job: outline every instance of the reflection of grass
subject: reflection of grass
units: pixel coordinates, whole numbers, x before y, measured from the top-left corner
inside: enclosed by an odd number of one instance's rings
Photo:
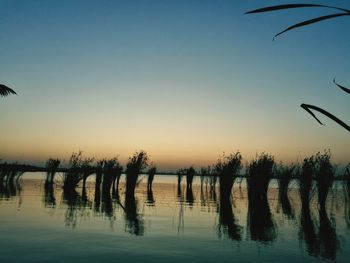
[[[279,189],[279,200],[281,204],[283,213],[287,215],[290,218],[294,218],[294,213],[290,204],[288,197],[288,187],[291,180],[295,175],[296,170],[297,166],[292,164],[290,165],[283,165],[282,163],[276,167],[275,171],[275,175],[276,175],[278,179]]]

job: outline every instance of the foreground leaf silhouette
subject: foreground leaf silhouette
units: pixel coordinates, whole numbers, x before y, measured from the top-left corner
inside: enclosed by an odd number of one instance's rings
[[[305,26],[316,23],[321,21],[343,16],[350,16],[350,10],[348,9],[332,6],[316,4],[285,4],[281,5],[277,5],[261,8],[246,12],[246,14],[251,14],[267,12],[298,8],[308,8],[313,7],[319,8],[334,9],[342,12],[340,13],[330,14],[303,21],[299,23],[295,24],[276,34],[273,39],[278,36],[284,33],[293,29]],[[304,109],[312,116],[316,119],[318,123],[323,124],[315,115],[311,110],[317,111],[325,115],[337,123],[350,132],[350,127],[345,123],[333,115],[321,108],[313,105],[303,103],[301,106]],[[334,84],[344,91],[350,94],[350,89],[347,88],[337,83],[334,78],[333,80]]]
[[[324,125],[315,115],[311,110],[311,109],[319,112],[325,115],[343,127],[350,132],[350,126],[349,126],[345,123],[330,113],[323,109],[319,107],[312,105],[303,103],[303,104],[299,105],[304,109],[311,115],[322,125]]]
[[[246,14],[251,14],[268,12],[288,9],[301,8],[318,7],[322,8],[333,9],[338,10],[343,12],[340,13],[330,14],[303,21],[295,24],[289,27],[278,33],[274,36],[274,39],[278,36],[284,33],[293,29],[305,26],[316,23],[321,21],[330,19],[343,16],[350,16],[350,10],[338,7],[330,6],[326,5],[312,4],[284,4],[282,5],[269,6],[267,7],[261,8],[246,12]]]
[[[3,97],[7,96],[11,94],[18,94],[15,91],[8,87],[2,84],[0,84],[0,96]]]
[[[341,89],[346,92],[350,94],[350,89],[343,86],[339,84],[335,81],[335,77],[333,80],[333,83],[339,87]]]

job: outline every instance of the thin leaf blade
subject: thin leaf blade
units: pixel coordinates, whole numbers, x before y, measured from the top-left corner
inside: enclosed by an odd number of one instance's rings
[[[300,8],[317,7],[327,8],[334,9],[350,13],[350,10],[349,10],[342,8],[332,6],[316,4],[284,4],[282,5],[277,5],[265,7],[246,12],[245,14],[251,14],[267,12],[283,10],[288,9]]]
[[[303,104],[299,105],[310,114],[322,125],[324,125],[315,115],[311,110],[314,110],[319,112],[323,114],[337,123],[348,131],[350,132],[350,126],[349,126],[338,118],[321,108],[313,105],[303,103]]]
[[[350,95],[350,89],[343,86],[339,84],[335,81],[335,77],[333,80],[333,82],[334,84],[347,93],[349,93]]]
[[[350,13],[336,13],[338,14],[333,14],[319,17],[304,21],[293,25],[278,33],[273,37],[275,38],[280,35],[286,32],[296,28],[305,26],[316,23],[322,21],[334,18],[343,16],[347,16],[350,15]]]

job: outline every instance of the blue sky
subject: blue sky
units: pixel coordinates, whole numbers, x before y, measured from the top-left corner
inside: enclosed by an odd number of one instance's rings
[[[156,163],[165,169],[186,165],[203,165],[215,161],[223,151],[230,152],[239,149],[248,160],[261,151],[271,152],[278,160],[291,161],[330,147],[336,162],[349,162],[350,144],[348,132],[330,120],[320,116],[327,126],[319,126],[299,105],[305,102],[322,107],[349,123],[350,118],[349,96],[331,83],[334,76],[343,85],[350,86],[350,36],[347,32],[350,25],[350,18],[339,18],[289,32],[272,41],[273,35],[291,24],[333,11],[307,9],[251,15],[243,15],[249,10],[272,4],[280,4],[280,1],[209,1],[38,1],[8,1],[0,0],[0,81],[18,91],[18,95],[1,98],[0,111],[1,132],[0,145],[0,159],[42,163],[50,156],[67,159],[71,152],[81,149],[86,155],[99,157],[119,155],[123,161],[136,149],[145,149]],[[330,4],[350,8],[348,1],[321,1]]]

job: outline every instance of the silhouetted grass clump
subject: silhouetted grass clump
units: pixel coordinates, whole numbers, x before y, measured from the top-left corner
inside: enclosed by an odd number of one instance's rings
[[[78,186],[79,182],[83,180],[83,187],[84,189],[85,185],[87,177],[95,172],[95,167],[93,167],[92,163],[93,159],[91,158],[82,159],[82,152],[80,151],[77,153],[73,153],[70,158],[67,171],[63,174],[63,187],[65,191],[72,191]]]
[[[276,237],[275,225],[272,219],[270,208],[268,203],[267,194],[269,182],[272,176],[272,172],[274,164],[274,160],[273,156],[263,153],[249,164],[247,181],[248,197],[248,225],[251,239],[262,242],[268,242],[274,240]]]
[[[220,179],[220,195],[222,196],[229,197],[231,193],[234,182],[234,181],[238,175],[238,174],[242,167],[242,157],[240,153],[241,152],[236,152],[236,153],[225,156],[225,155],[220,159],[217,162],[215,166],[215,170]]]
[[[141,151],[139,152],[135,152],[133,156],[129,158],[126,168],[126,196],[133,196],[137,183],[138,177],[142,170],[146,168],[148,165],[148,156],[146,152],[145,151]]]
[[[266,197],[269,183],[272,176],[272,171],[274,164],[274,157],[267,154],[263,153],[255,159],[249,164],[248,171],[247,184],[248,190],[248,194],[256,196],[257,199],[263,199]]]
[[[330,161],[331,155],[330,151],[329,150],[324,152],[322,155],[319,151],[315,156],[316,166],[316,170],[315,177],[317,186],[318,194],[318,199],[320,207],[321,210],[325,210],[325,205],[328,194],[329,191],[332,185],[334,177],[334,168]]]
[[[315,158],[316,157],[312,156],[311,157],[305,158],[302,165],[301,172],[299,178],[299,187],[300,195],[302,203],[302,206],[308,206],[309,204],[312,187],[312,181],[315,173],[316,167],[316,163]]]

